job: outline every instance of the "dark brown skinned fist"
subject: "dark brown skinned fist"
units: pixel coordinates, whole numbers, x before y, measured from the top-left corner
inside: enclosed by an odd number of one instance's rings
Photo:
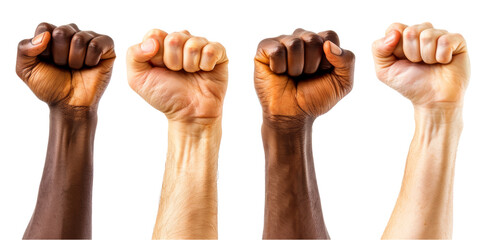
[[[298,28],[292,35],[284,35],[274,38],[265,39],[260,42],[255,59],[255,73],[254,77],[255,87],[263,109],[265,119],[277,121],[281,120],[298,122],[313,119],[327,112],[352,89],[355,57],[352,52],[339,48],[339,40],[337,34],[332,31],[326,31],[318,34]]]
[[[37,26],[34,38],[21,41],[18,46],[16,70],[18,76],[27,84],[37,97],[51,106],[61,105],[66,106],[96,108],[100,98],[109,82],[115,57],[113,40],[109,37],[90,31],[81,31],[75,24],[71,24],[58,27],[48,23],[42,23]]]

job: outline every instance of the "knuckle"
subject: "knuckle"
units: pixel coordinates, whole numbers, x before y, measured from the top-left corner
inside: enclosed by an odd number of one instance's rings
[[[289,38],[289,39],[285,41],[285,45],[289,48],[294,48],[302,46],[303,43],[301,39],[299,38]]]
[[[203,49],[203,53],[207,56],[210,57],[212,57],[216,55],[216,48],[212,45],[208,45]]]
[[[75,23],[71,23],[67,25],[70,26],[75,29],[78,29],[78,27]]]
[[[94,40],[92,40],[89,44],[88,46],[89,50],[95,53],[100,53],[101,51],[101,47],[99,43],[100,42],[98,42]]]
[[[420,25],[426,26],[433,27],[432,23],[430,22],[424,22]]]
[[[267,46],[269,42],[270,40],[271,42],[271,40],[267,38],[268,39],[262,39],[264,40],[260,41],[257,47],[257,49],[264,49],[266,45]]]
[[[217,42],[211,42],[210,46],[211,45],[212,45],[218,49],[218,50],[223,51],[226,49],[224,47],[221,43]]]
[[[459,33],[455,33],[453,34],[454,38],[455,38],[464,43],[466,42],[466,41],[463,35]]]
[[[339,40],[338,34],[335,31],[331,30],[326,30],[328,31],[321,32],[317,35],[321,36],[324,41],[327,40],[329,40],[337,44],[338,44]]]
[[[458,33],[454,33],[453,35],[457,38],[464,40],[464,36],[462,34]]]
[[[281,45],[277,45],[273,47],[272,47],[269,52],[269,56],[272,57],[281,57],[285,55],[285,47],[284,47]]]
[[[450,40],[449,35],[444,35],[440,37],[439,37],[438,41],[438,45],[443,46],[441,47],[446,47],[450,45]]]
[[[72,41],[73,44],[78,47],[84,46],[86,43],[86,36],[85,36],[81,34],[77,34],[73,36]]]
[[[165,41],[171,46],[176,46],[181,44],[182,42],[182,38],[181,34],[177,33],[173,33],[167,36]]]
[[[413,39],[419,37],[419,33],[417,29],[414,27],[409,27],[404,30],[403,35],[406,39],[407,38]]]
[[[197,42],[202,43],[206,43],[209,41],[204,37],[193,37]]]
[[[309,34],[309,35],[304,38],[304,39],[307,44],[312,46],[321,45],[323,42],[321,38],[321,37],[316,34]]]
[[[433,40],[436,35],[436,32],[429,29],[422,31],[420,35],[420,39],[421,41],[426,43],[427,42],[431,42],[429,41]]]
[[[38,24],[37,28],[42,28],[46,29],[50,27],[52,25],[46,22],[40,22],[42,23]]]
[[[24,50],[23,47],[24,46],[30,42],[30,39],[23,39],[25,40],[21,40],[18,44],[17,48],[19,52]]]
[[[105,35],[101,35],[101,37],[99,38],[103,39],[104,43],[108,45],[113,47],[114,44],[114,40],[109,36]]]
[[[53,38],[58,38],[63,39],[67,37],[67,33],[65,29],[63,28],[55,28],[52,33]]]
[[[331,30],[329,30],[325,32],[328,39],[329,38],[330,40],[331,36],[333,38],[338,37],[338,35],[335,31]]]
[[[165,36],[169,35],[165,32],[159,29],[152,29],[148,32],[148,36],[154,36],[152,35],[159,36]]]
[[[200,48],[195,44],[191,44],[185,47],[185,51],[186,51],[190,54],[195,54],[199,52]]]
[[[396,28],[404,25],[404,24],[397,22],[393,22],[395,23],[390,24],[389,28]]]

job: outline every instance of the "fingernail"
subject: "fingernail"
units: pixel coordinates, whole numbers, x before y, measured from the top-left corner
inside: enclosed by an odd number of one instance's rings
[[[42,33],[34,37],[31,42],[32,42],[33,45],[37,45],[41,43],[42,43],[43,40],[45,35],[45,31],[44,33]]]
[[[393,41],[395,37],[395,33],[392,31],[385,37],[384,42],[385,46],[386,45],[392,42],[393,42]]]
[[[330,41],[331,51],[332,54],[339,56],[343,53],[342,52],[341,48],[337,46],[337,45]]]
[[[141,47],[142,51],[146,53],[150,53],[154,51],[155,45],[154,41],[153,39],[149,39],[145,41],[141,44]]]

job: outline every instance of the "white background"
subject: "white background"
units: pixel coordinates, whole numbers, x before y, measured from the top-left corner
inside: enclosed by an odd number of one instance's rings
[[[454,196],[454,239],[481,239],[483,208],[483,128],[482,59],[481,7],[478,1],[334,1],[140,1],[38,1],[2,1],[0,9],[1,26],[0,51],[0,239],[20,239],[33,211],[43,167],[48,137],[48,109],[45,103],[39,101],[15,74],[16,46],[21,39],[32,37],[37,24],[44,21],[59,25],[75,22],[82,30],[90,30],[109,35],[114,39],[118,56],[110,84],[101,100],[95,144],[95,167],[93,213],[93,238],[98,239],[149,239],[152,233],[160,194],[167,143],[167,124],[164,115],[147,104],[128,87],[125,71],[125,52],[130,45],[140,42],[144,34],[153,27],[169,32],[187,29],[192,33],[225,44],[230,60],[229,84],[224,107],[223,135],[219,161],[219,239],[261,239],[263,225],[264,191],[264,155],[260,133],[261,109],[253,87],[253,59],[258,42],[264,38],[290,33],[298,26],[312,31],[335,30],[339,35],[342,47],[356,53],[355,85],[353,91],[334,108],[315,122],[313,132],[314,155],[323,211],[329,232],[333,239],[375,239],[380,238],[399,192],[407,151],[414,131],[413,110],[410,102],[377,80],[374,74],[370,43],[384,35],[385,29],[394,21],[412,25],[429,20],[436,27],[463,34],[467,38],[472,66],[472,78],[467,93],[464,113],[465,125],[458,152]]]

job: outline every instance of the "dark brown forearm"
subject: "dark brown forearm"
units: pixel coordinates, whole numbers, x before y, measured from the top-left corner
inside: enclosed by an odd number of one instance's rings
[[[296,126],[283,123],[279,124],[265,119],[262,128],[262,134],[264,145],[266,161],[266,183],[264,239],[328,239],[329,237],[324,223],[316,179],[312,151],[311,141],[312,121],[308,121]]]
[[[97,115],[95,110],[87,110],[83,108],[57,107],[51,107],[50,118],[50,128],[48,148],[43,174],[39,190],[36,208],[24,235],[24,239],[40,239],[45,238],[54,239],[65,238],[69,239],[78,238],[91,238],[91,212],[93,169],[93,145],[95,130],[97,122]]]

